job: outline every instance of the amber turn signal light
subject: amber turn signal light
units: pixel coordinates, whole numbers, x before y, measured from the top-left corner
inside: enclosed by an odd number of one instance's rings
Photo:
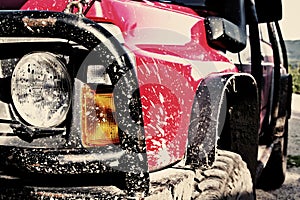
[[[110,144],[116,144],[120,143],[118,131],[118,127],[114,118],[115,109],[112,92],[110,93],[98,91],[98,89],[92,90],[90,86],[86,85],[82,89],[81,101],[82,105],[82,142],[85,147],[93,147],[104,146]]]

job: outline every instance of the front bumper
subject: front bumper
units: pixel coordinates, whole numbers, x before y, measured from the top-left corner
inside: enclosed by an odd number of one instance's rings
[[[1,183],[0,190],[0,199],[9,199],[13,200],[26,199],[87,199],[124,199],[126,196],[126,191],[121,188],[120,185],[109,185],[106,180],[106,185],[100,185],[102,179],[110,179],[114,178],[111,176],[102,177],[101,180],[98,176],[98,180],[93,179],[90,177],[78,177],[74,179],[63,177],[58,177],[51,179],[47,178],[47,185],[37,186],[37,182],[44,181],[40,179],[20,179],[20,178],[4,174],[0,172],[0,179]],[[79,186],[78,181],[85,182],[89,181],[89,183],[83,186]],[[70,181],[74,182],[71,186]],[[115,178],[122,178],[120,177],[114,177]],[[68,184],[65,182],[68,181]]]
[[[112,147],[109,151],[103,152],[101,154],[88,152],[86,149],[47,149],[7,147],[1,146],[0,151],[1,168],[0,171],[0,199],[122,199],[129,196],[134,196],[140,193],[147,194],[149,189],[149,174],[146,167],[141,171],[141,162],[138,156],[134,156],[125,152]]]
[[[129,170],[122,167],[122,163],[126,158],[125,151],[111,147],[111,150],[106,150],[99,153],[90,153],[85,149],[50,149],[28,148],[8,147],[0,146],[0,150],[1,168],[9,171],[13,173],[20,173],[24,176],[33,174],[38,175],[60,175],[93,174],[103,174]]]
[[[130,189],[126,187],[126,174],[115,167],[119,167],[117,162],[125,159],[124,152],[109,151],[101,154],[89,154],[85,149],[69,150],[65,149],[61,150],[47,149],[30,149],[11,147],[0,147],[1,162],[4,172],[0,172],[0,199],[116,199],[120,199],[125,197]]]

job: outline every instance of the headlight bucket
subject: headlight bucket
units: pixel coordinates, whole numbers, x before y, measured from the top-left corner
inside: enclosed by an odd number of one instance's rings
[[[31,125],[42,128],[54,127],[60,125],[65,119],[71,103],[71,80],[64,64],[58,56],[48,52],[35,52],[26,55],[20,59],[13,72],[11,83],[11,93],[14,106],[22,119]]]

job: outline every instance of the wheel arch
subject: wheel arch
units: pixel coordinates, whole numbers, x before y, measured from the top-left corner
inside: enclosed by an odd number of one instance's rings
[[[218,148],[225,150],[231,151],[239,154],[246,163],[250,171],[253,182],[255,179],[257,164],[258,142],[258,135],[260,119],[259,100],[259,95],[258,90],[255,79],[251,75],[242,73],[234,76],[229,77],[227,81],[225,86],[226,90],[225,94],[227,102],[226,105],[226,109],[223,115],[226,115],[224,125],[219,133]]]
[[[256,82],[252,75],[244,73],[238,73],[230,74],[215,74],[208,77],[201,82],[197,90],[195,97],[192,111],[188,137],[187,158],[187,164],[191,164],[193,168],[197,168],[205,166],[211,166],[215,159],[216,148],[231,151],[240,154],[245,162],[247,163],[253,177],[255,173],[256,168],[258,139],[259,117],[259,110],[258,91]],[[246,127],[250,124],[250,128]]]

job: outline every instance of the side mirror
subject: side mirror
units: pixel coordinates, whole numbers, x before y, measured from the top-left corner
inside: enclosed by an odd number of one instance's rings
[[[245,48],[246,46],[247,39],[246,30],[245,24],[242,24],[239,26],[223,18],[217,17],[207,17],[205,20],[205,24],[207,35],[207,40],[209,45],[214,48],[217,49],[229,51],[233,53],[235,53],[239,52]]]
[[[217,49],[231,51],[229,52],[235,53],[239,52],[245,48],[247,40],[246,27],[246,23],[245,4],[244,0],[227,0],[223,1],[218,1],[223,3],[216,4],[219,6],[215,10],[219,11],[217,16],[210,16],[206,17],[205,22],[207,37],[208,44],[212,47]],[[207,4],[214,2],[213,0],[207,1]]]
[[[255,5],[258,19],[259,23],[263,23],[270,22],[278,21],[282,19],[282,4],[281,0],[255,0]]]

